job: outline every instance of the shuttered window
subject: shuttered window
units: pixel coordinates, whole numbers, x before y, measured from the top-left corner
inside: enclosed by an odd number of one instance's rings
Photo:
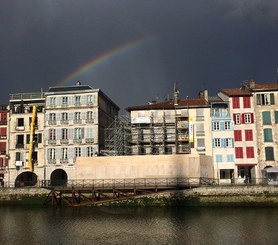
[[[241,147],[235,147],[235,157],[238,158],[243,158],[243,148]]]
[[[247,158],[254,158],[254,147],[246,147],[246,154]]]
[[[241,130],[234,130],[234,137],[235,141],[242,141],[242,134]]]
[[[245,130],[245,140],[248,141],[253,141],[253,132],[250,128],[250,130]]]
[[[238,97],[233,97],[232,100],[232,104],[233,108],[240,108],[240,101]]]
[[[263,113],[262,111],[263,125],[271,125],[271,115],[270,111],[264,111]]]
[[[264,142],[273,142],[272,133],[272,129],[271,128],[267,128],[265,129],[264,130]]]
[[[243,100],[243,107],[246,108],[251,108],[250,97],[244,97]]]
[[[266,161],[273,161],[274,159],[274,154],[273,147],[265,147],[265,151]]]

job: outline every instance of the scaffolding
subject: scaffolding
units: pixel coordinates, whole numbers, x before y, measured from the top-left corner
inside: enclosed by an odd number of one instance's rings
[[[148,155],[190,153],[189,134],[189,123],[188,110],[180,110],[176,113],[171,115],[166,115],[164,111],[162,115],[158,116],[157,112],[151,112],[148,116],[138,117],[132,120],[127,116],[121,116],[116,118],[109,128],[105,129],[106,134],[105,145],[105,150],[101,151],[102,154],[111,156],[126,155]]]
[[[112,123],[109,127],[105,129],[105,149],[100,152],[104,155],[110,156],[127,155],[131,155],[131,133],[130,118],[127,116],[118,116]]]

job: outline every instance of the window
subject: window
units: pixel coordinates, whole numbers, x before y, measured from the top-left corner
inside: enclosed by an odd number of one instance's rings
[[[75,128],[74,131],[74,139],[82,139],[83,137],[83,130],[85,129],[79,128]]]
[[[213,122],[213,130],[220,130],[220,123],[218,122]]]
[[[54,113],[50,113],[50,118],[49,116],[50,121],[56,121],[56,114]]]
[[[265,147],[265,151],[266,161],[273,161],[274,159],[274,152],[273,147]]]
[[[254,158],[254,147],[246,147],[246,154],[247,158]]]
[[[215,159],[216,163],[219,163],[223,161],[222,156],[223,155],[218,154],[216,156],[215,154]]]
[[[225,147],[229,147],[229,148],[233,147],[233,139],[231,138],[226,138],[225,141]]]
[[[196,121],[203,121],[204,119],[204,109],[202,108],[197,108],[196,111]],[[186,114],[187,116],[187,113]]]
[[[245,140],[248,141],[253,141],[253,133],[251,129],[249,130],[245,130]]]
[[[62,104],[63,106],[67,106],[68,104],[68,97],[62,97]]]
[[[75,105],[78,106],[81,104],[81,96],[75,96]]]
[[[267,128],[263,130],[264,132],[264,142],[273,142],[272,133],[272,129],[271,128]]]
[[[235,124],[241,124],[240,114],[233,114],[233,119]]]
[[[250,97],[243,97],[243,107],[246,108],[251,108],[250,99]]]
[[[95,149],[92,147],[87,147],[87,156],[90,157],[94,156],[95,152]]]
[[[230,179],[231,177],[231,170],[229,169],[220,169],[220,179]]]
[[[81,112],[75,112],[74,117],[75,120],[81,120]]]
[[[62,121],[68,121],[68,113],[64,113],[66,112],[62,113]]]
[[[240,101],[238,97],[233,97],[232,100],[232,104],[233,108],[240,108]]]
[[[232,154],[228,154],[227,157],[227,162],[234,162],[234,155]]]
[[[235,141],[242,141],[242,134],[241,130],[234,130],[234,137]]]
[[[56,104],[56,98],[55,97],[51,97],[50,100],[50,106],[55,106]]]
[[[216,147],[221,147],[221,142],[220,138],[216,138],[214,139],[213,140],[213,146]]]
[[[24,135],[17,135],[17,148],[23,148],[24,140]]]
[[[205,139],[203,138],[199,138],[201,139],[197,139],[197,147],[205,147]]]
[[[75,150],[75,157],[81,157],[81,148],[80,147],[76,147]]]
[[[244,119],[244,123],[251,123],[252,122],[251,119],[251,114],[243,114]]]
[[[54,129],[49,129],[49,140],[56,140],[56,130]]]
[[[88,111],[87,114],[87,119],[93,119],[93,112],[92,111]]]
[[[229,121],[225,121],[224,124],[224,129],[226,130],[230,130],[231,128],[231,122]]]
[[[275,103],[274,97],[274,93],[269,93],[267,94],[257,94],[257,105],[274,105]]]
[[[16,161],[21,161],[21,153],[20,152],[16,152]]]
[[[90,104],[88,105],[93,104],[95,103],[95,96],[93,95],[87,95],[87,104]]]
[[[263,113],[262,111],[263,125],[271,125],[271,112],[269,111],[264,111]]]
[[[50,160],[55,159],[56,159],[55,152],[55,148],[50,148],[49,151],[49,159],[52,159]]]
[[[238,158],[243,158],[243,147],[235,147],[235,157]]]
[[[68,159],[68,149],[66,148],[62,148],[62,159]]]
[[[68,129],[66,128],[62,128],[62,140],[64,140],[68,139]]]
[[[17,126],[22,127],[20,126],[24,126],[24,118],[18,118],[17,121]]]

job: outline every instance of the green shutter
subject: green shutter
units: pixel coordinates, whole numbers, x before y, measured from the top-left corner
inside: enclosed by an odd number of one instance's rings
[[[274,105],[275,104],[274,97],[274,93],[271,93],[270,95],[270,99],[271,105]]]
[[[272,129],[268,128],[266,129],[264,129],[264,142],[272,142],[273,141],[272,136]]]
[[[273,112],[275,113],[275,122],[277,125],[278,121],[278,111]]]
[[[262,113],[263,121],[263,125],[271,125],[271,116],[270,111],[265,111],[263,112]]]
[[[274,160],[274,156],[273,147],[265,147],[265,152],[266,160],[271,160],[269,161]]]

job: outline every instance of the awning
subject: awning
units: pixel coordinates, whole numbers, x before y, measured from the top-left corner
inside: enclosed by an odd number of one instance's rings
[[[267,173],[278,173],[278,167],[269,167],[271,168],[267,168],[262,171],[265,171]]]
[[[255,166],[258,164],[254,163],[249,163],[251,164],[243,163],[237,163],[234,165],[239,166]]]

